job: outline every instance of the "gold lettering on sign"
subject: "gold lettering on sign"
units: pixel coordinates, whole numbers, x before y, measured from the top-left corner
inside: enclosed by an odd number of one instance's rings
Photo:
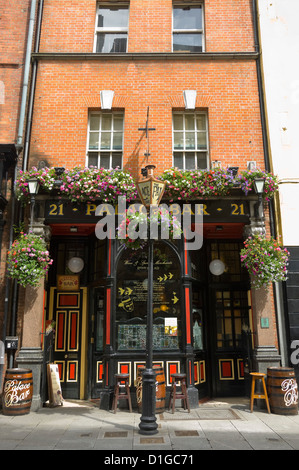
[[[49,215],[55,216],[54,215],[62,216],[64,215],[63,210],[63,204],[51,204],[50,207]]]
[[[91,213],[94,213],[96,209],[97,205],[96,207],[96,204],[87,204],[86,213],[86,215],[91,215]]]
[[[231,215],[245,215],[244,208],[244,204],[240,204],[232,203],[231,206],[232,210],[231,211]]]
[[[205,204],[197,204],[197,210],[198,215],[210,215],[207,211],[207,205]]]

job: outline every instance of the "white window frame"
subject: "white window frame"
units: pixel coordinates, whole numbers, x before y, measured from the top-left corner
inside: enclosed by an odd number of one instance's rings
[[[117,167],[122,168],[123,166],[123,160],[124,138],[124,111],[90,111],[88,119],[87,144],[86,149],[86,167],[92,166],[89,163],[89,158],[91,154],[97,156],[97,167],[101,169],[101,156],[109,156],[109,169],[116,168],[116,167],[112,165],[113,157],[120,154],[121,156],[121,164]],[[91,132],[97,132],[90,129],[90,122],[91,116],[100,116],[99,137],[98,149],[93,148],[89,148],[90,138]],[[100,149],[101,141],[101,135],[103,132],[111,132],[110,145],[110,149]],[[122,133],[122,149],[113,149],[113,135],[115,132]],[[102,131],[102,120],[104,115],[111,115],[112,117],[112,122],[110,131],[108,130]],[[122,114],[123,122],[122,130],[114,129],[114,123],[113,116]]]
[[[93,52],[96,53],[97,51],[97,42],[98,34],[101,33],[105,34],[108,33],[122,34],[126,34],[127,38],[126,43],[126,53],[128,50],[128,42],[129,20],[129,6],[130,6],[128,2],[121,2],[123,3],[116,2],[114,2],[109,3],[97,3],[96,13],[95,26],[95,32],[94,39]],[[128,11],[128,23],[127,27],[98,27],[98,20],[99,10],[106,7],[107,8],[112,7],[110,8],[117,7],[127,7]],[[110,53],[113,54],[113,52]]]
[[[192,111],[194,112],[186,111],[173,111],[172,116],[172,144],[173,162],[173,166],[175,166],[175,154],[179,153],[183,155],[183,168],[178,168],[182,170],[186,170],[186,155],[191,154],[195,154],[194,161],[195,165],[193,169],[189,168],[187,169],[194,170],[199,170],[203,168],[197,168],[197,156],[201,153],[206,155],[206,166],[207,170],[210,166],[209,159],[209,144],[208,121],[208,116],[206,111]],[[186,140],[185,117],[186,115],[195,117],[194,118],[195,123],[194,127],[195,137],[195,149],[186,149]],[[201,132],[205,133],[206,139],[206,149],[197,149],[197,132]],[[174,143],[174,136],[176,132],[183,132],[183,140],[184,144],[182,149],[175,148]],[[184,118],[183,123],[184,121],[183,130],[174,130],[174,115],[182,115]],[[205,120],[205,130],[201,130],[197,129],[196,118],[198,116],[204,116]]]
[[[173,47],[174,43],[174,34],[201,34],[202,40],[202,52],[206,51],[205,50],[205,32],[204,27],[205,23],[204,16],[204,6],[203,2],[194,2],[190,1],[185,3],[177,1],[178,2],[173,2],[172,9],[172,52],[180,53],[180,51],[174,51]],[[190,7],[194,7],[197,6],[201,6],[202,12],[202,28],[200,29],[174,29],[174,23],[173,19],[174,7],[179,7],[183,8]],[[189,51],[185,53],[193,53]],[[182,54],[185,51],[181,51]]]

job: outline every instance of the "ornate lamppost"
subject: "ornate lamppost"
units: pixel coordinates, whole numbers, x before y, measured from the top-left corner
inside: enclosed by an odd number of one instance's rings
[[[139,428],[140,434],[151,435],[156,434],[158,426],[156,422],[155,410],[156,378],[153,368],[153,343],[152,339],[153,325],[153,241],[150,236],[150,229],[148,223],[148,285],[147,308],[146,350],[146,367],[143,373],[142,392],[142,415],[140,419]],[[165,187],[165,183],[154,178],[153,172],[155,165],[147,165],[142,172],[145,178],[138,181],[137,186],[138,191],[142,204],[146,207],[148,212],[152,206],[158,206],[164,193]]]

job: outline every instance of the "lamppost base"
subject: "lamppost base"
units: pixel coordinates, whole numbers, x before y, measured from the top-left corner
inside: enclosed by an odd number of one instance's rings
[[[156,386],[156,376],[154,371],[151,367],[145,369],[143,373],[142,396],[142,415],[140,419],[139,428],[139,433],[146,435],[152,435],[158,433],[155,412]]]
[[[146,435],[154,435],[158,433],[158,426],[156,422],[156,418],[153,419],[153,417],[141,417],[139,425],[139,434]]]

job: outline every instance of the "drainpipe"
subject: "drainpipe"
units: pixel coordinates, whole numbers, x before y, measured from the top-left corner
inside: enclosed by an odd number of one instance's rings
[[[35,94],[36,82],[38,61],[35,58],[32,65],[31,85],[29,97],[28,110],[27,123],[25,139],[23,157],[23,171],[26,171],[28,166],[29,153],[31,132],[32,124],[33,113]],[[36,29],[36,35],[34,51],[35,53],[39,53],[39,46],[40,42],[41,30],[43,11],[44,0],[40,0],[39,3],[38,15]]]
[[[32,48],[34,27],[36,6],[36,0],[32,0],[31,4],[28,27],[27,41],[27,45],[24,65],[24,69],[22,90],[22,94],[19,117],[19,122],[17,142],[16,147],[18,156],[22,150],[23,144],[23,134],[28,88],[29,80],[30,64]],[[3,342],[4,340],[5,342],[8,318],[9,298],[10,287],[11,281],[7,278],[5,287],[4,312],[2,335]],[[14,185],[17,174],[17,166],[16,164],[12,184],[12,210],[10,227],[9,238],[9,250],[13,241],[13,228],[16,206],[14,190]],[[0,385],[2,389],[2,365],[0,364]],[[16,288],[14,286],[14,291],[13,295],[14,297]]]
[[[30,112],[30,126],[27,122],[26,137],[27,145],[23,146],[23,139],[28,90],[29,86],[29,79],[34,30],[35,19],[37,0],[32,0],[31,4],[28,29],[26,55],[25,57],[23,83],[22,88],[22,96],[20,108],[17,143],[16,147],[19,155],[24,147],[23,162],[22,167],[23,171],[27,171],[30,138],[33,106],[37,64],[34,60],[34,73],[32,72],[29,100],[29,106],[28,117]],[[12,314],[10,334],[15,337],[16,327],[16,319],[18,292],[18,283],[14,280],[12,298]],[[7,326],[9,302],[9,294],[11,290],[11,280],[7,278],[5,288],[4,311],[3,333],[2,335],[5,341]],[[12,213],[10,229],[9,244],[10,249],[13,241],[13,227],[16,209],[16,205],[14,188],[14,184],[17,177],[17,167],[15,167],[14,178],[12,185]],[[44,0],[39,0],[38,18],[36,28],[35,48],[34,52],[38,52],[39,48],[41,29],[43,6]],[[8,360],[9,367],[13,367],[13,357],[10,352]],[[19,221],[23,221],[23,208],[20,209]],[[0,383],[2,379],[2,374],[0,374]],[[29,118],[26,120],[29,122]]]
[[[284,316],[284,311],[283,307],[284,303],[281,283],[274,283],[273,287],[274,289],[274,297],[276,316],[278,328],[278,337],[281,359],[282,365],[288,365],[288,360],[286,342],[286,326]],[[264,85],[262,75],[261,59],[260,54],[256,62],[257,66],[257,75],[260,107],[262,131],[264,152],[265,168],[268,173],[272,170],[272,163],[270,157],[268,135],[268,125],[266,117],[266,110],[264,92]],[[260,52],[260,44],[259,35],[260,37],[259,25],[258,0],[252,0],[255,51]],[[272,200],[269,201],[270,227],[272,236],[276,237],[277,233],[274,221],[275,221],[275,214]]]
[[[22,97],[19,118],[19,123],[17,143],[18,147],[22,148],[23,144],[23,131],[24,127],[26,106],[29,81],[30,64],[32,48],[34,29],[36,6],[37,0],[32,0],[31,3],[30,15],[29,20],[27,42],[27,46],[25,59],[23,80]]]

